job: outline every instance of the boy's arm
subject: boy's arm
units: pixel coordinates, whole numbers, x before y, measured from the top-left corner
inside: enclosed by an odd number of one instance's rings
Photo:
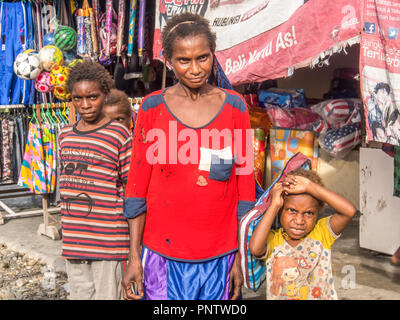
[[[313,193],[312,192],[313,196],[323,201],[329,205],[335,212],[330,219],[330,226],[332,231],[337,235],[341,234],[346,227],[354,216],[357,210],[351,202],[338,194],[319,185],[315,184]]]
[[[276,216],[283,205],[283,200],[282,193],[284,190],[282,183],[278,182],[272,189],[272,199],[271,204],[258,224],[251,237],[249,243],[249,249],[252,254],[257,257],[261,257],[265,255],[267,248],[267,240],[273,223]]]

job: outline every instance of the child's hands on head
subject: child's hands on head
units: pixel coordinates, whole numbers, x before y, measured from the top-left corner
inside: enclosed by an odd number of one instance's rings
[[[282,207],[284,202],[283,193],[285,190],[282,182],[277,182],[273,187],[271,191],[272,198],[271,201],[271,205],[277,207],[275,208],[280,208]]]
[[[313,182],[305,177],[301,176],[288,175],[283,181],[283,183],[285,194],[294,194],[309,193],[310,189],[310,186]]]

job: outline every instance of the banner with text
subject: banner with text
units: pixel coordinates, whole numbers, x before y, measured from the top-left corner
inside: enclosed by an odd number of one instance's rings
[[[211,28],[217,34],[217,42],[216,55],[227,76],[234,86],[242,83],[256,82],[288,76],[297,68],[313,65],[321,58],[340,50],[347,45],[359,42],[360,22],[360,0],[337,0],[333,1],[319,0],[172,0],[157,0],[154,43],[153,48],[154,58],[159,60],[162,55],[161,31],[169,17],[180,13],[188,11],[202,15],[210,21]]]
[[[360,75],[362,96],[364,104],[365,117],[366,121],[366,141],[372,141],[384,142],[396,145],[400,145],[400,35],[400,1],[396,0],[391,1],[383,0],[365,0],[362,7],[363,13],[363,19],[362,23],[363,29],[360,46]]]

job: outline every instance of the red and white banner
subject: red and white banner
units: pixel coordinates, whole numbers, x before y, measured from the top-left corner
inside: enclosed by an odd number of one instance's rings
[[[155,59],[159,59],[162,54],[161,37],[160,33],[168,18],[176,14],[187,11],[198,13],[209,19],[212,29],[217,35],[217,42],[216,55],[227,76],[233,85],[283,77],[290,75],[294,69],[316,64],[320,58],[340,50],[346,45],[359,42],[360,22],[360,0],[338,0],[332,1],[318,0],[157,0],[156,8],[155,34],[153,51]]]
[[[361,36],[360,51],[360,69],[362,97],[363,99],[366,123],[367,141],[376,141],[389,143],[395,145],[400,145],[400,32],[400,1],[396,0],[389,1],[385,0],[364,0],[362,4],[362,9],[363,17],[362,21],[363,31]]]

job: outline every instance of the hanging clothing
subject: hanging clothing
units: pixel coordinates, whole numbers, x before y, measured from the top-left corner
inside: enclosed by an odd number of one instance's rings
[[[19,179],[18,185],[29,188],[33,193],[38,194],[43,194],[47,193],[47,188],[45,170],[45,165],[43,148],[42,139],[40,128],[38,124],[31,122],[29,125],[29,129],[26,147]]]
[[[1,1],[0,6],[0,94],[0,105],[24,103],[22,104],[27,104],[31,103],[31,96],[33,85],[33,80],[24,80],[16,76],[13,70],[13,64],[18,54],[33,46],[33,33],[31,4],[28,2],[20,2],[10,3]]]

